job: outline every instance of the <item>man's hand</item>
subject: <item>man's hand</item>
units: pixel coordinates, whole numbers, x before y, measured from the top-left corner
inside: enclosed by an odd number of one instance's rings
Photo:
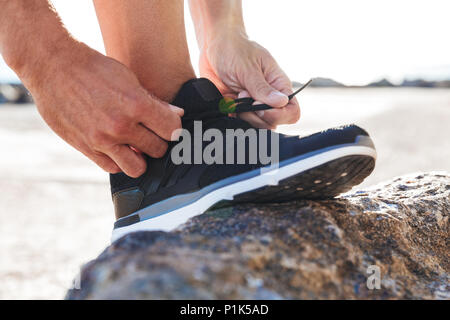
[[[201,52],[200,61],[200,74],[214,82],[223,94],[241,98],[250,96],[256,100],[255,104],[264,103],[276,108],[271,110],[241,113],[237,115],[258,128],[274,128],[280,124],[289,124],[297,122],[300,116],[300,108],[295,98],[289,101],[287,96],[293,92],[291,82],[267,50],[256,43],[249,40],[243,35],[239,33],[230,34],[230,30],[222,33],[216,35],[208,46]]]
[[[76,43],[68,50],[61,50],[48,65],[48,70],[34,76],[25,82],[33,96],[40,113],[49,126],[62,138],[108,172],[113,173],[122,171],[133,178],[145,173],[146,163],[140,151],[154,157],[162,157],[167,149],[166,140],[171,140],[173,132],[180,127],[183,109],[167,104],[150,95],[139,83],[135,75],[122,64],[95,51],[82,44]]]
[[[258,44],[249,40],[246,34],[243,20],[241,0],[190,0],[190,6],[200,50],[200,75],[211,79],[223,94],[233,97],[245,97],[250,96],[256,100],[255,104],[265,103],[276,109],[262,111],[242,113],[237,115],[258,128],[274,128],[278,125],[294,123],[300,118],[300,109],[296,99],[288,100],[288,95],[292,93],[292,83],[267,50]]]
[[[137,78],[130,70],[120,63],[103,55],[72,38],[62,24],[49,0],[16,0],[12,1],[0,0],[0,51],[8,65],[14,70],[31,93],[43,118],[57,134],[108,172],[115,173],[122,171],[132,177],[138,177],[146,171],[146,164],[142,152],[154,157],[161,157],[167,149],[167,140],[171,140],[173,132],[181,127],[181,117],[184,111],[178,107],[172,106],[150,95],[140,84]]]

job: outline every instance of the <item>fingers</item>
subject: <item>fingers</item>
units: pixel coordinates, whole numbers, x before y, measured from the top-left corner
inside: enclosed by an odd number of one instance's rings
[[[129,104],[129,108],[121,108],[122,114],[110,117],[109,121],[102,122],[95,127],[88,136],[87,143],[87,155],[105,170],[112,173],[122,171],[129,176],[134,178],[138,177],[144,173],[146,169],[146,162],[142,153],[156,158],[164,156],[168,146],[166,140],[174,139],[173,132],[180,131],[176,129],[181,128],[181,117],[184,113],[183,109],[169,105],[155,98],[149,96],[144,98],[139,98],[137,103],[133,104]]]
[[[285,106],[285,113],[284,117],[279,118],[281,121],[281,118],[283,122],[279,122],[276,124],[293,124],[299,121],[301,114],[300,106],[296,97],[292,97],[294,98],[290,99],[288,105]],[[293,94],[293,90],[291,86],[283,86],[283,88],[280,88],[280,91],[287,95]],[[274,86],[277,87],[277,85],[275,82]],[[272,116],[269,113],[268,117]]]
[[[275,129],[275,126],[272,125],[264,120],[263,120],[262,116],[263,116],[265,111],[258,111],[254,112],[246,112],[238,114],[238,117],[248,122],[254,126],[254,127],[262,129]],[[248,92],[247,91],[243,91],[239,93],[238,98],[243,98],[248,97],[250,96]],[[253,104],[258,104],[259,102],[254,101],[256,102]]]
[[[156,98],[149,95],[138,107],[138,112],[134,115],[134,119],[141,123],[146,127],[163,139],[169,141],[173,138],[173,132],[181,127],[181,117],[184,113],[184,109],[163,102]]]
[[[115,125],[115,129],[107,139],[110,140],[109,147],[104,148],[105,142],[100,147],[100,151],[110,158],[124,173],[131,177],[136,178],[143,174],[146,170],[146,162],[142,154],[142,152],[152,157],[158,158],[163,156],[167,150],[168,146],[166,140],[170,140],[174,138],[173,133],[177,131],[181,126],[181,117],[184,113],[183,109],[163,102],[149,95],[135,107],[131,119],[127,120],[121,119],[124,123]]]
[[[246,113],[238,116],[241,118],[249,122],[253,125],[259,128],[270,128],[272,129],[281,124],[289,124],[296,123],[300,117],[300,109],[297,100],[294,98],[289,100],[288,95],[292,93],[292,91],[289,79],[283,74],[270,84],[266,80],[262,73],[255,73],[250,75],[246,82],[247,91],[243,96],[241,92],[242,97],[249,95],[259,102],[254,104],[264,103],[271,106],[275,109],[265,110],[262,112]]]
[[[103,153],[94,151],[90,149],[87,145],[81,142],[79,142],[76,147],[79,150],[91,160],[94,162],[101,168],[105,171],[112,174],[121,172],[122,171],[120,167],[109,157]]]
[[[146,162],[143,156],[139,154],[132,150],[129,146],[125,145],[114,145],[109,148],[106,153],[121,169],[125,174],[131,177],[136,178],[142,175],[146,170]]]
[[[112,159],[105,155],[101,153],[93,153],[87,156],[105,171],[112,174],[121,172],[122,171],[120,168]]]
[[[105,171],[111,173],[123,172],[131,177],[136,178],[142,175],[146,170],[146,162],[142,154],[142,152],[154,157],[160,157],[164,155],[167,149],[167,143],[142,126],[138,126],[141,127],[136,132],[133,145],[123,144],[104,144],[109,146],[99,147],[103,151],[92,150],[86,145],[80,146],[81,151],[89,158]]]
[[[275,126],[282,124],[292,124],[297,122],[300,118],[300,108],[296,99],[294,98],[290,100],[289,104],[282,108],[277,109],[265,110],[264,114],[261,118],[268,123]]]
[[[129,135],[133,135],[133,130],[124,130],[122,125],[116,125],[115,130],[113,134],[107,134],[96,131],[90,135],[86,143],[79,143],[77,148],[81,151],[103,169],[108,172],[113,173],[122,172],[131,177],[137,178],[145,172],[146,168],[146,162],[142,154],[133,150],[128,144]],[[122,138],[117,134],[123,133]]]
[[[300,118],[300,108],[297,100],[295,97],[288,101],[290,102],[286,106],[279,108],[274,109],[266,110],[262,113],[256,113],[260,118],[271,126],[275,127],[282,124],[292,124],[297,122]],[[274,87],[279,89],[281,92],[287,96],[292,93],[292,89],[288,83],[290,83],[283,78],[280,78],[280,81],[275,81],[273,84]]]
[[[156,158],[160,158],[166,153],[168,146],[167,142],[163,140],[152,132],[142,125],[138,125],[130,138],[128,143],[132,149],[138,150],[152,157]]]
[[[282,92],[272,87],[266,80],[262,72],[255,71],[247,76],[245,80],[244,86],[247,90],[252,98],[259,101],[265,104],[269,105],[275,108],[280,108],[285,106],[288,104],[289,100],[288,96]]]
[[[106,158],[110,159],[113,163],[115,167],[109,163],[105,170],[112,173],[112,171],[117,172],[117,167],[127,175],[134,178],[138,177],[144,173],[146,169],[146,162],[142,154],[143,153],[156,158],[162,157],[166,152],[168,147],[167,142],[145,127],[140,124],[136,124],[133,128],[127,131],[122,131],[121,136],[108,137],[101,141],[97,144],[98,154],[104,154]],[[100,165],[97,159],[96,162],[103,168],[105,167]]]
[[[170,110],[174,112],[180,117],[182,117],[184,114],[184,109],[181,108],[170,104],[168,105]]]

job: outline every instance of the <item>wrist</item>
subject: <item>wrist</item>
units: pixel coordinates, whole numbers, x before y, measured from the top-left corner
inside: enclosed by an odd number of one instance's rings
[[[0,15],[0,51],[5,61],[17,74],[24,81],[31,80],[34,76],[51,67],[61,52],[69,52],[76,42],[65,29],[56,13],[47,0],[34,1],[20,0],[6,2],[1,4],[0,8],[2,12]]]
[[[196,32],[197,39],[200,49],[202,49],[208,46],[218,38],[231,38],[242,37],[247,38],[243,17],[241,0],[190,0],[190,6],[191,12]]]
[[[224,43],[231,45],[236,42],[244,40],[248,40],[248,36],[245,29],[244,25],[228,25],[224,22],[217,22],[214,26],[208,29],[204,34],[202,38],[198,39],[199,45],[200,50],[205,50],[213,44],[219,42]]]
[[[6,62],[12,70],[13,69],[22,81],[32,81],[36,76],[41,74],[55,65],[60,63],[64,56],[72,54],[73,50],[76,46],[76,41],[67,34],[62,34],[58,35],[53,32],[51,40],[48,38],[44,40],[37,39],[29,44],[24,43],[6,50],[3,55]]]

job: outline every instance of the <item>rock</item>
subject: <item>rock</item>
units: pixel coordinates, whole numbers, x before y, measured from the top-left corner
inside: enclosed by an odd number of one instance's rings
[[[344,88],[348,86],[329,78],[317,77],[315,77],[309,86],[311,87],[324,88],[331,88],[329,87],[338,88]],[[302,87],[305,83],[300,82],[296,81],[292,81],[292,87],[297,89],[298,88]]]
[[[449,226],[450,194],[450,175],[446,173],[429,173],[401,177],[387,183],[345,195],[338,199],[322,201],[301,201],[275,204],[246,204],[210,211],[191,220],[175,232],[141,232],[127,235],[110,246],[95,260],[84,266],[80,280],[81,289],[69,290],[67,299],[315,299],[450,299]],[[376,284],[376,269],[380,272],[380,289],[369,289],[367,283]]]
[[[381,79],[381,80],[373,82],[372,82],[366,86],[368,87],[394,87],[394,86],[389,80],[385,79]]]

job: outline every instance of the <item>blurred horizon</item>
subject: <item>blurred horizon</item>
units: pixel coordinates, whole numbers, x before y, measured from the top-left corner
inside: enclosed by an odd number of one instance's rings
[[[376,4],[352,0],[339,1],[325,0],[310,2],[281,0],[275,4],[269,0],[244,1],[244,18],[249,37],[267,48],[290,77],[292,81],[304,81],[313,77],[331,78],[346,85],[364,85],[384,78],[397,85],[404,80],[424,79],[429,81],[450,80],[450,42],[446,40],[450,24],[447,14],[450,10],[450,3],[445,0],[430,0],[425,4],[421,1],[399,1],[380,0]],[[76,38],[104,54],[104,48],[92,1],[86,0],[76,2],[60,0],[52,0],[54,5],[67,28]],[[198,49],[187,3],[185,7],[185,17],[187,37],[193,65],[197,72]],[[18,78],[0,57],[0,81],[9,82],[18,82]]]

